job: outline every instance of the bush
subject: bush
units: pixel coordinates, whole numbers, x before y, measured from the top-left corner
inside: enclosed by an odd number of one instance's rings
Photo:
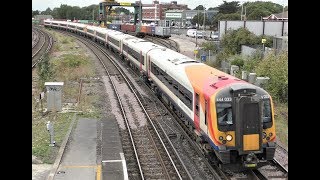
[[[231,65],[235,65],[239,67],[240,68],[242,68],[244,64],[244,59],[240,56],[235,56],[233,60],[231,61]]]
[[[203,50],[205,51],[209,51],[209,50],[214,54],[216,54],[218,51],[218,49],[217,45],[213,42],[205,42],[201,44]]]
[[[221,63],[223,60],[227,61],[230,56],[229,54],[228,54],[224,51],[220,52],[219,52],[216,57],[215,66],[217,67],[221,67]]]
[[[39,77],[39,81],[38,85],[40,90],[44,89],[44,83],[47,81],[52,81],[52,80],[54,76],[54,72],[52,64],[48,61],[50,61],[50,59],[47,53],[46,53],[43,58],[37,65],[37,73]]]
[[[266,76],[270,78],[270,79],[266,85],[266,89],[272,96],[272,97],[281,102],[287,102],[288,100],[288,57],[287,53],[282,53],[278,55],[275,55],[270,53],[261,61],[260,61],[255,69],[258,76]]]
[[[257,36],[245,28],[240,28],[236,30],[231,30],[226,33],[222,38],[221,40],[221,44],[223,47],[225,52],[232,55],[239,54],[241,51],[241,45],[254,46],[258,46],[256,45],[262,46],[262,42],[261,41],[264,37],[267,41],[265,45],[267,47],[272,47],[273,45],[273,38],[270,36]]]

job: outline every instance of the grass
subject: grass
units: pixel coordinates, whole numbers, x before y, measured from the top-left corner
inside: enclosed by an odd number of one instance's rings
[[[60,81],[64,82],[62,103],[68,103],[72,100],[76,100],[78,95],[79,87],[79,79],[82,78],[91,77],[95,76],[94,63],[82,48],[74,48],[78,45],[74,38],[65,36],[50,30],[47,32],[51,33],[56,41],[53,47],[53,53],[49,54],[49,62],[53,64],[54,77],[47,81]],[[54,121],[51,113],[44,117],[41,116],[40,109],[40,105],[36,102],[35,98],[38,98],[39,93],[41,90],[35,88],[32,100],[32,111],[33,109],[32,118],[33,116],[32,125],[32,155],[34,155],[45,163],[54,163],[55,158],[72,120],[73,113],[57,113],[56,119]],[[75,107],[76,110],[82,110],[83,112],[78,116],[92,118],[98,118],[101,116],[99,111],[94,106],[95,102],[99,99],[98,95],[83,95],[78,107]],[[46,129],[46,122],[49,120],[54,123],[55,139],[57,146],[53,147],[49,147],[50,137]],[[40,81],[32,81],[34,87],[38,87],[37,84]],[[38,78],[36,71],[33,75],[37,80]],[[44,108],[46,108],[46,99],[44,99]]]
[[[74,113],[67,113],[63,114],[57,114],[57,119],[53,120],[51,115],[37,120],[33,120],[32,127],[32,154],[36,156],[40,159],[45,163],[50,163],[48,164],[54,163],[55,158],[56,154],[59,150],[61,144],[66,134],[72,120],[73,114]],[[54,138],[55,141],[57,146],[53,147],[49,147],[50,141],[50,136],[47,130],[46,129],[46,124],[49,119],[52,123],[53,121],[54,130],[55,137]]]
[[[277,137],[280,142],[287,147],[288,147],[288,108],[287,104],[281,103],[275,103],[275,111],[276,131]]]

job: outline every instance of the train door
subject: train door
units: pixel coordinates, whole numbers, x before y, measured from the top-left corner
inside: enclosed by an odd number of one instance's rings
[[[236,124],[236,144],[239,149],[239,154],[247,154],[251,151],[261,151],[262,149],[261,144],[262,146],[262,137],[261,139],[262,131],[262,123],[261,119],[262,115],[262,100],[253,100],[253,97],[247,96],[241,96],[236,98],[235,97],[236,114],[235,118]]]
[[[195,98],[194,113],[194,123],[195,127],[199,132],[200,126],[200,117],[199,119],[200,115],[200,97],[198,93],[195,93]]]
[[[204,117],[205,115],[204,120],[205,128],[203,130],[207,135],[208,133],[208,128],[207,128],[209,113],[208,115],[209,109],[209,103],[207,102],[209,102],[206,98],[205,100],[205,109],[204,113],[205,111]]]
[[[201,115],[199,120],[200,124],[200,127],[203,132],[207,134],[208,133],[207,128],[208,115],[209,110],[208,106],[208,102],[209,102],[206,98],[205,96],[204,99],[204,104],[203,111],[204,109],[204,114],[202,117]]]
[[[149,78],[150,77],[151,65],[150,59],[150,55],[146,55],[147,59],[146,61],[147,73],[147,77]]]
[[[123,55],[123,39],[120,39],[119,44],[119,53],[122,58]]]
[[[142,54],[142,51],[140,51],[140,56],[139,60],[140,64],[140,70],[141,74],[143,69],[142,68],[142,61],[144,61]]]

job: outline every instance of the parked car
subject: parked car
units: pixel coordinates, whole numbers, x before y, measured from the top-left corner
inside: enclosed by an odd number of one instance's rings
[[[215,41],[219,40],[219,32],[217,31],[211,31],[209,35],[207,36],[205,36],[206,41],[207,40],[210,40],[213,41],[211,40]]]
[[[205,32],[200,31],[196,31],[196,34],[197,38],[201,38],[200,39],[205,37]]]
[[[196,29],[196,26],[190,25],[191,26],[187,26],[187,29]]]
[[[189,37],[195,37],[195,35],[197,31],[196,29],[189,29],[187,32],[186,36]]]

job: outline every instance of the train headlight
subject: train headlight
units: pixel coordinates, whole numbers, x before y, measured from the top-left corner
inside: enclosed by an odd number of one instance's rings
[[[227,135],[226,138],[227,141],[231,141],[233,138],[231,135]]]
[[[274,134],[270,132],[269,135],[270,137]]]
[[[266,132],[263,132],[263,139],[265,139],[267,135]]]
[[[222,135],[221,137],[220,135],[219,140],[221,140],[222,142],[223,138]]]

